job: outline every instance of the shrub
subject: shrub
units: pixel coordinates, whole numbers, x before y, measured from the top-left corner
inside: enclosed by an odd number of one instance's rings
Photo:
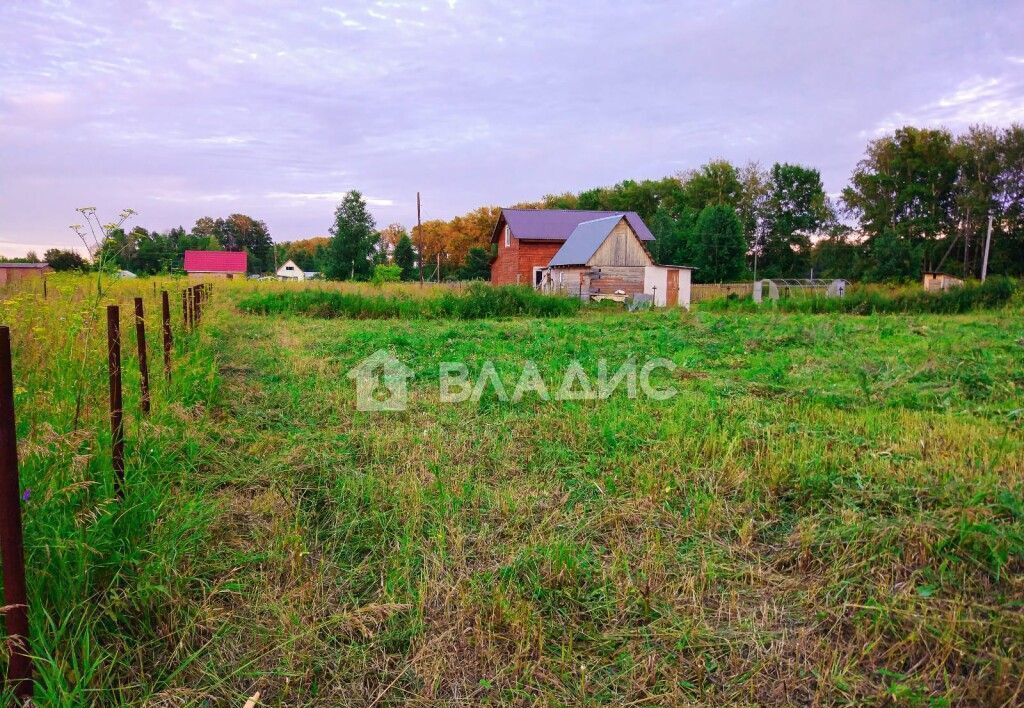
[[[375,285],[381,285],[388,282],[400,282],[402,279],[403,271],[402,266],[398,265],[381,264],[377,264],[374,268],[371,282]]]

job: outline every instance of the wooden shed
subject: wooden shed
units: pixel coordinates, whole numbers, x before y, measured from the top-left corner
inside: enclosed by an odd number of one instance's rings
[[[961,287],[965,284],[963,280],[954,276],[940,272],[926,272],[923,273],[923,286],[925,291],[930,292],[938,292],[957,287]]]
[[[41,277],[47,274],[55,271],[48,263],[4,262],[0,264],[0,286],[4,286],[31,278]]]
[[[682,266],[666,266],[656,264],[630,221],[621,213],[580,223],[554,256],[542,274],[541,287],[548,292],[559,292],[579,296],[585,299],[618,299],[645,294],[653,296],[655,305],[689,305],[690,269]]]

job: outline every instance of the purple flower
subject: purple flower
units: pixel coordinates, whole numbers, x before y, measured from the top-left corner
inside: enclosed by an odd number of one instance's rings
[[[30,499],[31,495],[31,489],[27,487],[22,495],[22,502],[26,502]]]

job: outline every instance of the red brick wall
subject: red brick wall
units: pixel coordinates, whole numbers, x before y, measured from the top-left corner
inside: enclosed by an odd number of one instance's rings
[[[504,231],[499,234],[497,256],[491,267],[491,282],[495,285],[519,284],[533,285],[533,270],[534,266],[546,266],[562,245],[558,242],[521,241],[513,236],[509,247],[505,248]]]

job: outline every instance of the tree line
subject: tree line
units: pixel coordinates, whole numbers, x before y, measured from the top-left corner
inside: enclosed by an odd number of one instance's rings
[[[115,228],[103,239],[98,253],[93,254],[95,262],[107,263],[111,267],[139,274],[150,275],[182,271],[185,250],[244,251],[248,252],[248,269],[250,273],[264,273],[274,269],[274,246],[266,223],[243,214],[232,214],[226,218],[200,217],[189,232],[180,226],[164,232],[152,231],[140,226],[129,229]],[[43,257],[56,270],[79,270],[88,268],[89,264],[78,252],[67,249],[50,249]]]
[[[917,279],[923,270],[940,270],[965,277],[979,276],[989,216],[993,217],[989,272],[1024,276],[1024,126],[1013,125],[1005,129],[976,125],[958,136],[947,130],[905,127],[870,142],[842,192],[834,200],[825,191],[819,171],[811,166],[779,162],[766,169],[755,163],[739,166],[717,159],[698,168],[656,180],[627,180],[611,186],[548,196],[516,207],[636,211],[656,235],[650,249],[657,262],[697,266],[697,281],[720,282],[766,277],[838,277],[870,281]],[[454,219],[429,221],[412,230],[409,246],[421,250],[432,276],[440,263],[442,276],[459,277],[467,267],[487,278],[486,264],[493,254],[489,238],[498,215],[498,207],[482,207]],[[391,251],[367,247],[338,253],[341,260],[352,264],[362,258],[367,266],[335,269],[335,277],[367,276],[376,257],[386,262]],[[333,239],[350,237],[337,219]],[[340,207],[337,216],[352,213],[360,220],[361,211]]]
[[[923,270],[940,270],[966,277],[978,276],[990,217],[993,228],[989,272],[1024,276],[1024,126],[1005,127],[975,126],[957,135],[945,129],[905,127],[869,142],[847,185],[833,200],[825,191],[819,171],[811,166],[781,162],[765,168],[753,162],[742,166],[716,159],[698,168],[660,179],[626,180],[612,186],[551,195],[516,207],[636,211],[656,235],[650,249],[658,263],[696,266],[695,279],[706,283],[766,277],[838,277],[871,281],[916,279]],[[248,251],[250,272],[266,273],[290,258],[304,271],[316,271],[331,279],[487,279],[493,252],[490,237],[500,211],[487,205],[449,220],[429,220],[409,230],[397,223],[378,229],[360,192],[353,190],[337,205],[329,235],[274,245],[264,222],[238,213],[221,220],[203,216],[188,233],[181,227],[159,234],[140,227],[112,233],[102,245],[119,267],[142,274],[179,270],[185,249]],[[68,267],[81,267],[76,253],[52,251],[45,255]]]

